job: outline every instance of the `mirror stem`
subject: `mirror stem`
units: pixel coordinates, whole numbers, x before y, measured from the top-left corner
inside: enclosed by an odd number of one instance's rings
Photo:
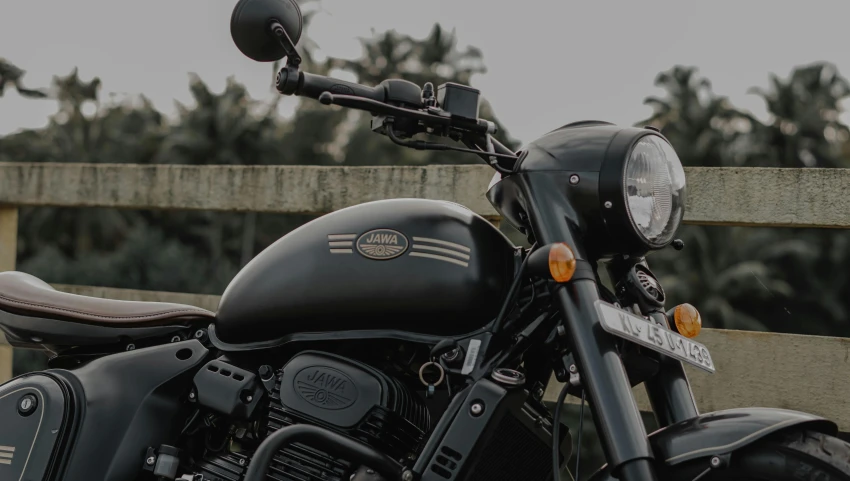
[[[271,22],[269,27],[272,35],[276,37],[286,53],[287,61],[286,65],[297,68],[301,64],[302,60],[296,49],[294,44],[284,28],[277,20]]]

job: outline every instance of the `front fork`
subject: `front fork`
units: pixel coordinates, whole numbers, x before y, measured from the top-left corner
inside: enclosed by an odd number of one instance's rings
[[[594,280],[583,279],[573,281],[557,288],[556,295],[563,314],[564,324],[581,377],[582,386],[587,391],[594,417],[594,421],[609,463],[622,481],[653,481],[657,479],[653,465],[654,458],[644,425],[631,390],[631,385],[612,337],[603,330],[594,303],[600,296]]]
[[[595,275],[589,275],[585,270],[584,274],[556,288],[555,296],[562,313],[564,327],[581,377],[581,384],[588,394],[597,431],[603,446],[609,465],[621,481],[655,481],[654,457],[643,422],[631,389],[631,385],[615,343],[615,339],[603,329],[595,304],[600,298]],[[521,176],[517,179],[534,236],[540,245],[566,241],[580,261],[587,258],[578,227],[580,215],[562,193],[563,179],[548,172],[532,176]],[[696,408],[680,362],[677,366],[665,360],[661,370],[666,372],[647,385],[654,408],[664,413],[658,421],[668,422],[696,416]]]

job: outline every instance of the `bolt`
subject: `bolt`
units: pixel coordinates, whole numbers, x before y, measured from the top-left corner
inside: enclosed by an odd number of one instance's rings
[[[576,174],[574,174],[569,177],[569,183],[573,185],[575,185],[579,183],[580,179],[580,177]]]
[[[712,468],[716,468],[720,467],[722,462],[720,458],[716,456],[715,456],[711,458],[710,463],[710,464]]]
[[[538,388],[535,392],[535,397],[539,399],[542,398],[545,393],[545,392],[542,388]]]
[[[197,396],[195,391],[191,391],[188,396],[191,401],[193,401],[195,400]]]
[[[472,404],[470,408],[470,411],[473,416],[477,416],[481,414],[484,410],[484,406],[481,402],[477,402],[473,404]]]
[[[156,458],[153,456],[149,456],[146,460],[146,464],[150,466],[154,465]]]
[[[448,362],[452,362],[457,360],[460,354],[460,349],[458,348],[454,348],[454,349],[450,351],[443,354],[442,358]]]
[[[559,337],[563,337],[566,335],[566,331],[563,325],[558,325],[556,329],[557,333]]]
[[[611,201],[605,201],[604,206],[604,207],[608,209],[612,208],[613,205]]]
[[[375,471],[373,469],[369,468],[368,467],[366,473],[370,475],[375,474]]]
[[[126,351],[131,351],[135,349],[135,345],[131,343],[126,346]]]
[[[266,381],[271,380],[271,379],[273,375],[273,371],[271,367],[267,365],[262,365],[259,369],[259,373],[261,380]]]
[[[180,337],[176,335],[172,337],[171,340],[172,343],[181,341],[180,340]]]
[[[194,337],[198,339],[202,338],[204,335],[204,331],[199,329],[194,333]]]
[[[414,477],[413,473],[409,470],[405,470],[402,474],[402,481],[411,481],[415,478]]]
[[[253,398],[253,396],[249,395],[245,397],[247,398],[246,399],[247,403],[248,403],[252,402]]]
[[[239,461],[240,466],[244,466],[246,464],[246,460],[244,458],[240,458]]]
[[[569,370],[571,374],[572,372],[574,375],[577,371],[577,367],[573,364],[574,365],[570,365]]]

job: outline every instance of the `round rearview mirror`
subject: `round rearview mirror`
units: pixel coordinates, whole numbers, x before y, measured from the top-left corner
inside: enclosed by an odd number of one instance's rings
[[[294,47],[298,42],[302,33],[303,22],[301,10],[295,0],[240,0],[234,8],[231,19],[231,33],[234,43],[243,54],[256,61],[265,62],[277,61],[285,56],[286,52],[279,40],[271,33],[271,24],[276,22],[281,25],[291,41]]]

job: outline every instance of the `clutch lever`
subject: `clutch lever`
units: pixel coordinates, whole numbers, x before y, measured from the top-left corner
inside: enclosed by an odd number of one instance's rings
[[[395,106],[372,99],[356,96],[331,93],[327,91],[319,95],[318,101],[325,105],[334,105],[368,111],[375,115],[404,118],[419,121],[429,127],[452,127],[479,134],[491,133],[494,127],[491,122],[480,120],[454,119],[448,116],[440,116],[425,112]]]
[[[375,115],[381,115],[391,117],[402,117],[417,120],[437,126],[450,126],[450,119],[446,117],[439,117],[419,111],[404,108],[391,105],[372,99],[349,95],[335,94],[325,91],[318,98],[319,102],[325,105],[334,105],[368,111]]]

